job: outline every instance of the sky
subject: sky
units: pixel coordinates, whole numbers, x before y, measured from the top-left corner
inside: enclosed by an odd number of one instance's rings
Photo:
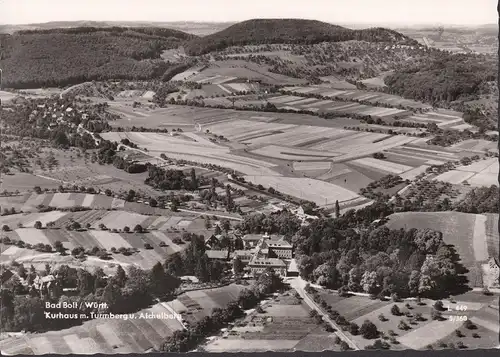
[[[253,18],[304,18],[336,23],[425,24],[445,24],[468,25],[497,23],[497,0],[129,0],[0,0],[0,24],[17,24],[40,23],[54,21],[75,21],[82,20],[105,21],[143,21],[160,22],[189,21],[224,22],[241,21]]]

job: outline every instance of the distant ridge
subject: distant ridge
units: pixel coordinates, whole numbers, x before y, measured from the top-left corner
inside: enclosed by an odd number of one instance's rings
[[[200,55],[215,51],[222,50],[233,45],[248,45],[280,43],[310,44],[328,41],[335,42],[354,40],[373,42],[396,42],[415,43],[415,41],[394,30],[382,28],[372,28],[360,30],[355,30],[315,20],[293,19],[253,19],[238,23],[216,33],[189,41],[185,46],[186,54],[191,55]]]

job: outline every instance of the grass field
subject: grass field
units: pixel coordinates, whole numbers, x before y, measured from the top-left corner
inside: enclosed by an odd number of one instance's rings
[[[419,212],[408,212],[406,213],[398,213],[391,215],[388,223],[388,227],[393,229],[406,228],[414,228],[421,229],[428,228],[442,232],[445,243],[454,245],[462,260],[462,264],[469,269],[468,277],[470,285],[474,287],[482,287],[482,273],[480,265],[489,258],[488,247],[492,246],[493,235],[489,236],[485,234],[486,230],[485,226],[487,221],[482,215],[478,215],[455,212],[437,212],[433,213]]]
[[[319,206],[332,205],[337,199],[340,203],[351,200],[359,197],[359,195],[353,192],[336,185],[327,182],[306,178],[295,178],[267,176],[246,176],[245,179],[257,185],[260,184],[267,188],[272,187],[280,192],[299,198],[309,200],[314,202]]]

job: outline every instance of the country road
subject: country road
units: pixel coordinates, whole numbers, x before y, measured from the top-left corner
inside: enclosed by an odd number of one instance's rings
[[[336,331],[335,334],[343,340],[348,343],[351,349],[355,350],[359,350],[359,348],[341,329],[328,315],[323,313],[321,308],[311,299],[304,289],[307,283],[307,282],[300,278],[295,278],[287,280],[291,287],[295,289],[298,293],[311,308],[316,310],[322,313],[324,320],[328,322]]]

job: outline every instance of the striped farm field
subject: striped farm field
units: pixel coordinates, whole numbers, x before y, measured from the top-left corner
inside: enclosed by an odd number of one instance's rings
[[[270,145],[252,151],[253,154],[279,159],[286,160],[292,160],[313,161],[324,160],[339,155],[329,152],[305,149],[291,148],[274,145]]]
[[[112,233],[108,231],[91,230],[89,233],[103,248],[109,250],[113,247],[117,248],[120,247],[130,248],[133,246],[127,242],[120,234],[116,233]]]
[[[293,169],[299,171],[306,171],[325,170],[329,170],[331,167],[331,162],[325,161],[318,161],[314,162],[293,162]]]
[[[494,151],[498,151],[497,143],[481,139],[468,139],[470,140],[465,140],[459,143],[452,146],[452,148],[457,149],[461,151],[465,151],[479,153],[484,153],[485,150]]]
[[[373,158],[364,158],[360,159],[354,160],[349,163],[353,164],[365,166],[376,169],[393,174],[400,174],[407,171],[414,169],[410,166],[405,165],[389,162],[390,161],[381,160]]]
[[[21,229],[16,229],[15,232],[19,237],[19,239],[25,242],[25,243],[34,245],[39,243],[48,244],[52,244],[44,233],[44,230],[41,230],[33,228],[19,228]]]
[[[223,124],[204,125],[202,130],[207,130],[218,135],[222,135],[228,139],[234,141],[244,140],[245,136],[260,134],[270,132],[270,133],[295,127],[295,125],[281,124],[258,122],[247,120],[232,120],[231,125]]]
[[[352,200],[359,197],[359,195],[353,192],[336,185],[327,182],[306,178],[295,178],[267,176],[246,176],[245,179],[257,185],[260,184],[266,188],[272,187],[280,192],[299,198],[315,202],[319,206],[323,206],[332,204],[337,200],[340,202]]]
[[[127,225],[131,230],[137,225],[143,224],[149,217],[147,216],[135,213],[120,211],[112,211],[107,214],[100,220],[94,223],[93,224],[93,228],[97,228],[101,223],[105,225],[109,230],[114,228],[118,229],[122,229]]]
[[[319,127],[313,126],[295,126],[295,127],[285,130],[281,133],[271,135],[243,141],[252,146],[272,144],[275,145],[281,145],[290,147],[297,146],[307,145],[308,143],[312,143],[318,140],[332,140],[353,134],[351,133],[353,132],[341,129]]]
[[[421,165],[403,173],[399,175],[403,180],[413,180],[419,175],[426,172],[426,170],[431,166],[425,165]]]
[[[441,174],[434,178],[435,181],[440,181],[447,182],[453,184],[460,184],[465,181],[467,181],[476,174],[473,173],[456,170],[452,170]]]

